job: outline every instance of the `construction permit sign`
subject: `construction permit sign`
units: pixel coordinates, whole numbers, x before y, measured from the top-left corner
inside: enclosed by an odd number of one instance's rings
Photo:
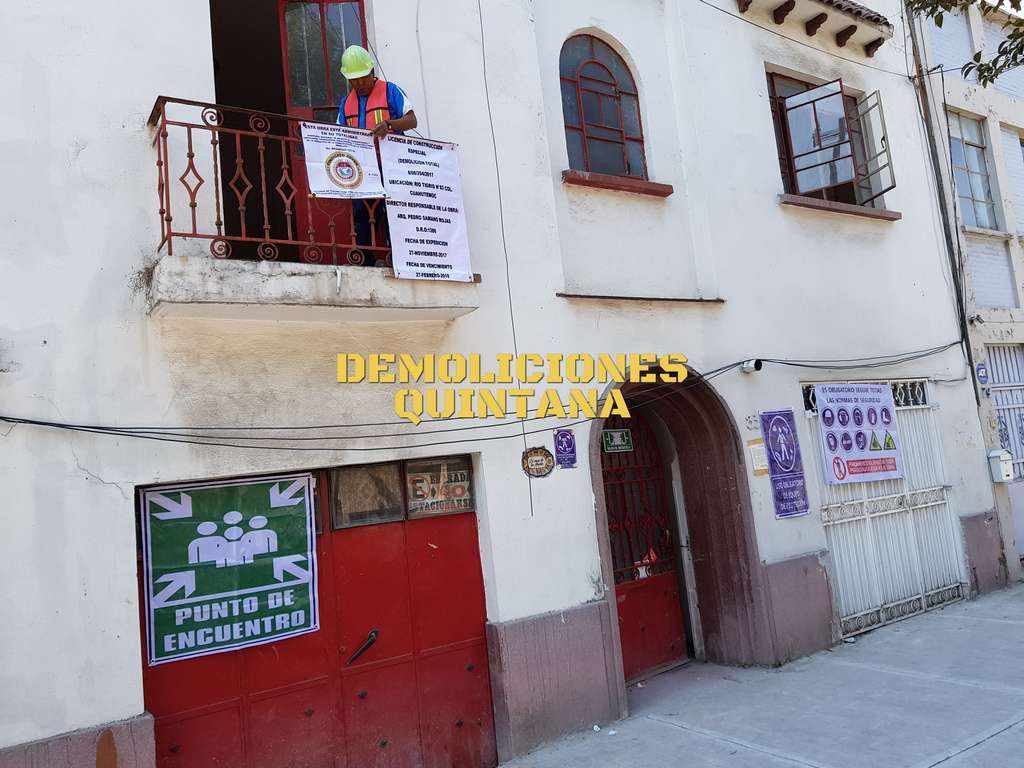
[[[319,630],[312,474],[304,473],[162,487],[141,492],[144,582],[148,657],[150,666],[272,642]]]

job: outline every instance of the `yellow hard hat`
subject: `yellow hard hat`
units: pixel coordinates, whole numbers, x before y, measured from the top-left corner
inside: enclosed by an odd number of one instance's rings
[[[356,45],[351,45],[343,52],[340,71],[346,79],[350,80],[366,76],[374,69],[374,62],[369,52],[363,47]]]

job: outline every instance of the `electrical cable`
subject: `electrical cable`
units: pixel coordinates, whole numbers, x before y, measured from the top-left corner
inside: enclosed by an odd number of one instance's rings
[[[214,440],[184,438],[165,434],[159,435],[136,432],[122,432],[115,429],[90,425],[82,425],[0,415],[0,421],[12,424],[21,424],[84,433],[181,444],[289,452],[320,452],[339,451],[360,452],[391,451],[486,442],[519,437],[520,433],[504,435],[403,445],[344,447],[271,446],[233,443]],[[670,396],[674,393],[706,382],[725,373],[731,366],[716,373],[689,379],[676,386],[670,391],[655,398],[650,398],[635,407],[640,408]],[[568,422],[559,426],[565,428],[593,421],[603,417],[595,416]],[[551,432],[552,426],[522,432],[522,436]]]
[[[493,422],[477,425],[432,430],[420,432],[407,432],[355,435],[279,436],[212,435],[180,431],[171,432],[161,429],[124,428],[86,424],[77,425],[82,427],[108,430],[112,432],[128,434],[149,434],[206,439],[222,439],[256,441],[308,442],[322,440],[338,441],[376,439],[390,437],[420,437],[439,434],[485,429],[496,429],[536,421],[545,421],[560,417],[548,415]],[[742,365],[742,361],[738,361],[703,374],[697,373],[695,378],[702,379],[715,376]],[[659,384],[646,390],[647,394],[675,387],[676,382]],[[472,417],[452,417],[448,419],[436,419],[433,421],[446,421],[452,418],[484,418],[476,416]],[[607,398],[597,402],[598,410],[607,402]],[[527,409],[526,413],[536,413],[541,409],[537,408],[532,410]],[[231,431],[231,427],[216,431]]]
[[[482,0],[477,0],[482,70],[482,78],[493,152],[498,202],[499,226],[505,264],[506,287],[508,296],[510,321],[512,334],[513,350],[518,357],[518,352],[514,305],[511,284],[510,266],[506,232],[500,167],[493,113],[489,88],[485,31],[482,6]],[[532,477],[528,476],[530,495],[531,518],[534,514],[534,504],[532,490]],[[526,450],[526,430],[523,426],[523,445]]]
[[[724,365],[704,373],[694,371],[690,378],[707,379],[739,366],[747,359],[758,359],[773,364],[795,367],[829,370],[852,369],[871,369],[896,365],[940,353],[960,343],[954,340],[946,344],[923,349],[884,355],[836,359],[750,358]],[[408,419],[344,424],[240,426],[104,426],[88,424],[82,427],[106,430],[127,435],[134,433],[163,434],[173,436],[184,431],[199,432],[305,431],[411,425]],[[402,433],[388,436],[412,437],[440,433],[502,427],[533,420],[555,418],[546,416],[509,421],[425,431],[417,433]],[[377,435],[302,437],[248,438],[232,434],[229,439],[292,439],[296,441],[305,441],[313,439],[362,439],[385,436]],[[421,420],[420,424],[428,424],[461,420],[476,420],[481,417],[452,416],[447,418],[427,418]],[[658,385],[647,392],[675,386],[670,383]],[[536,414],[539,408],[527,409],[527,414]]]

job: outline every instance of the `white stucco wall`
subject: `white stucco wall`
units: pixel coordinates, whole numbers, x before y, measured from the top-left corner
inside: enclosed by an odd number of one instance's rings
[[[393,417],[388,387],[334,383],[338,352],[573,352],[682,351],[700,371],[748,357],[845,358],[927,348],[957,338],[947,271],[914,93],[906,78],[848,63],[689,1],[485,2],[482,28],[475,0],[447,0],[442,11],[407,0],[372,1],[371,34],[389,77],[408,89],[429,135],[459,143],[479,310],[448,324],[287,323],[150,318],[134,282],[139,270],[154,262],[158,231],[154,157],[145,120],[156,94],[214,99],[206,2],[117,4],[104,0],[85,6],[10,6],[0,37],[3,80],[0,149],[8,183],[0,191],[0,308],[0,411],[43,419],[105,424],[244,425],[381,421]],[[0,432],[0,479],[7,493],[6,534],[0,538],[0,579],[10,600],[0,636],[0,689],[22,692],[0,700],[0,747],[134,714],[142,711],[133,490],[138,484],[360,462],[369,454],[259,452],[139,442],[22,427]],[[519,468],[523,438],[370,454],[378,460],[464,451],[478,454],[481,542],[489,620],[502,621],[583,603],[599,595],[600,578],[585,428],[578,427],[580,468],[529,483]],[[860,92],[882,91],[899,185],[885,199],[904,219],[891,223],[779,206],[780,180],[764,75],[766,63],[824,81],[839,77]],[[667,201],[561,185],[566,162],[557,75],[558,52],[565,37],[577,30],[596,31],[627,54],[640,88],[651,178],[676,187]],[[973,396],[957,349],[883,372],[885,376],[942,378],[940,420],[957,510],[967,515],[992,507]],[[771,365],[758,375],[728,374],[714,381],[746,438],[745,416],[786,406],[802,413],[800,380],[878,378],[878,371],[807,372]],[[760,558],[769,563],[824,547],[818,515],[776,522],[766,479],[750,477]],[[725,304],[568,300],[554,295],[563,290],[616,294],[721,297]],[[900,29],[870,63],[899,73],[905,62]],[[899,2],[879,0],[877,9],[898,21]],[[814,461],[804,419],[798,418],[807,464]]]

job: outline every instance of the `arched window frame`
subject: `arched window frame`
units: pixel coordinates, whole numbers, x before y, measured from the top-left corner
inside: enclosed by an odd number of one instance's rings
[[[584,33],[568,38],[563,45],[560,57],[560,77],[563,107],[563,115],[570,169],[647,180],[647,172],[642,121],[639,106],[639,94],[630,68],[623,58],[607,43],[596,36]],[[609,166],[609,158],[592,157],[593,150],[602,145],[620,145],[622,155],[622,168]],[[567,72],[567,55],[571,44],[586,39],[591,53]],[[594,98],[600,122],[592,119]],[[606,112],[606,101],[612,104],[612,112]],[[577,152],[576,136],[583,151]],[[613,122],[605,122],[611,116]],[[612,70],[619,69],[618,75]]]

